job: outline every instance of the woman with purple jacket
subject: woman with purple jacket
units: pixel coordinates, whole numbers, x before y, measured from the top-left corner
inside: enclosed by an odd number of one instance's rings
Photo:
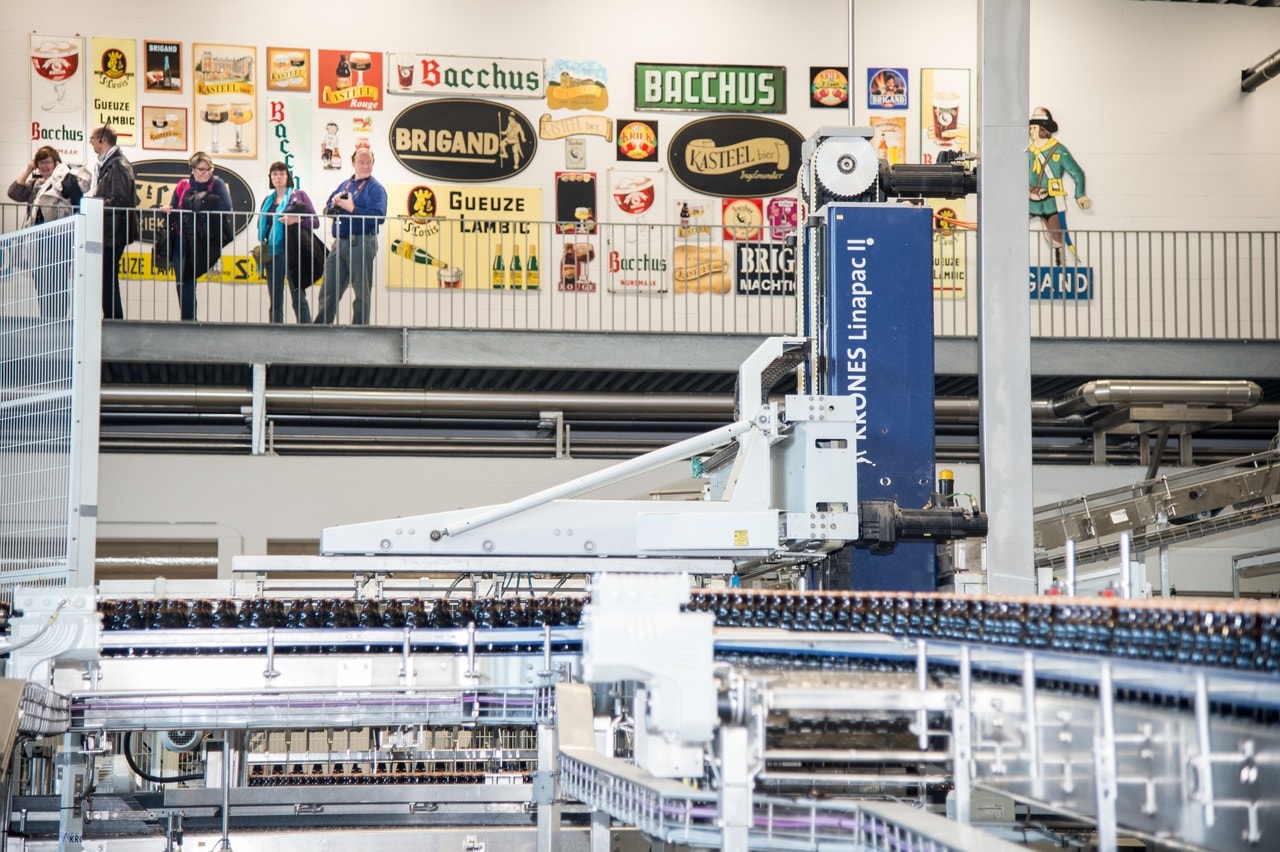
[[[289,253],[299,253],[300,247],[292,240],[286,239],[287,229],[294,225],[293,233],[312,231],[318,223],[313,204],[304,190],[294,188],[292,173],[285,163],[277,161],[270,166],[269,173],[272,191],[261,204],[257,235],[264,246],[261,263],[268,283],[270,323],[283,323],[285,278],[289,277],[289,290],[295,315],[299,323],[311,323],[311,313],[305,290],[313,280],[296,280],[297,261],[290,262]]]

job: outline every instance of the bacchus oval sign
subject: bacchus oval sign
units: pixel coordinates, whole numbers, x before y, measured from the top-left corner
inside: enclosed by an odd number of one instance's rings
[[[668,146],[668,160],[672,173],[686,187],[701,194],[724,197],[763,197],[785,193],[796,185],[800,166],[802,138],[795,129],[779,121],[756,117],[713,117],[690,122],[676,132]]]
[[[537,134],[530,122],[518,111],[502,104],[482,100],[453,98],[422,101],[403,110],[393,121],[389,136],[389,143],[394,156],[406,169],[420,176],[458,182],[495,181],[515,175],[528,166],[536,150]]]

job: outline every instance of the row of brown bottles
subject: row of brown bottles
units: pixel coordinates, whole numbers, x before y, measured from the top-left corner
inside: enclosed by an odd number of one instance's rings
[[[1280,671],[1280,607],[1267,602],[1237,601],[1222,602],[1042,597],[979,597],[907,592],[764,592],[733,590],[694,593],[687,610],[714,613],[719,627],[766,627],[790,630],[880,633],[902,637],[951,640],[1034,649],[1044,649],[1267,672]]]
[[[308,772],[298,765],[291,767],[273,765],[268,772],[262,765],[254,765],[250,770],[249,786],[261,787],[274,786],[319,786],[423,784],[484,784],[487,772],[479,771],[446,771],[428,770],[422,762],[411,768],[402,763],[379,772],[364,771],[358,766],[352,766],[348,772],[341,763],[335,763],[329,772],[318,763]],[[517,770],[525,784],[531,781],[532,767],[522,767]],[[511,774],[503,770],[504,775]]]
[[[104,631],[194,628],[400,628],[404,627],[446,629],[474,624],[479,628],[577,626],[585,600],[573,597],[543,597],[535,598],[434,599],[382,600],[329,599],[311,598],[291,600],[258,598],[244,600],[222,599],[218,600],[144,599],[103,600],[98,604]]]

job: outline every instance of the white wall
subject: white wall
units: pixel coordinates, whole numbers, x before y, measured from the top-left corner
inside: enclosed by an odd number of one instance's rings
[[[567,459],[488,460],[461,458],[340,458],[106,454],[100,458],[99,538],[218,541],[223,559],[239,553],[265,554],[268,540],[301,541],[318,539],[323,527],[478,506],[513,499],[608,466],[609,462]],[[1280,531],[1272,527],[1170,548],[1171,584],[1186,590],[1231,590],[1230,567],[1232,555],[1280,545]],[[1033,501],[1039,505],[1130,484],[1145,475],[1142,467],[1037,466]],[[687,462],[670,464],[591,494],[596,498],[643,499],[656,489],[693,487]],[[955,473],[956,493],[979,494],[979,471],[976,465],[947,465]],[[1274,590],[1279,584],[1275,577],[1245,582],[1242,588]],[[1159,587],[1159,558],[1152,553],[1147,566],[1152,587]]]
[[[1071,215],[1077,229],[1275,229],[1280,226],[1275,199],[1280,192],[1275,140],[1280,137],[1280,83],[1269,83],[1248,96],[1239,92],[1240,71],[1273,52],[1280,41],[1280,17],[1272,9],[1201,3],[1137,2],[1130,0],[1031,0],[1031,102],[1050,107],[1061,126],[1060,136],[1084,164],[1095,209]],[[0,178],[9,180],[29,158],[28,32],[182,40],[189,71],[191,41],[258,45],[307,46],[316,49],[353,45],[377,50],[601,61],[609,70],[610,116],[631,117],[634,62],[784,64],[789,68],[788,114],[779,117],[807,136],[821,125],[845,123],[846,113],[807,107],[806,80],[810,65],[844,65],[848,56],[848,2],[812,0],[793,6],[760,0],[655,0],[641,5],[616,2],[564,7],[507,0],[473,3],[408,3],[366,0],[358,5],[289,0],[173,4],[170,0],[132,0],[111,4],[85,0],[50,0],[44,3],[9,4],[0,27],[0,115]],[[976,4],[971,0],[857,0],[854,21],[855,97],[869,65],[907,67],[916,80],[921,67],[976,67]],[[385,141],[389,122],[411,99],[389,96],[386,108],[376,115],[373,136],[380,179],[387,183],[413,179],[391,157]],[[542,142],[533,166],[511,181],[520,185],[540,184],[549,199],[554,171],[564,165],[563,144]],[[589,136],[587,167],[600,172],[616,163],[610,144]],[[653,113],[664,139],[697,114]],[[265,160],[232,164],[256,188],[265,186]],[[340,171],[316,176],[316,191],[328,192]],[[536,120],[540,100],[510,102]],[[913,107],[907,131],[918,149],[919,123]],[[160,152],[128,150],[133,159],[153,158]],[[317,111],[317,141],[328,111]],[[867,121],[864,93],[856,120]]]
[[[1071,214],[1075,229],[1279,229],[1280,81],[1240,95],[1240,71],[1272,52],[1280,41],[1280,15],[1270,8],[1122,0],[1031,0],[1031,101],[1053,109],[1065,141],[1085,166],[1094,209]],[[480,3],[318,3],[313,0],[237,0],[175,4],[168,0],[50,0],[8,5],[0,29],[0,137],[0,179],[9,180],[29,158],[29,32],[182,40],[188,69],[192,41],[265,45],[337,47],[601,61],[608,67],[612,117],[633,117],[631,79],[634,62],[785,64],[790,70],[786,121],[806,136],[823,124],[843,123],[843,112],[808,109],[805,88],[809,65],[844,65],[848,56],[848,2],[816,0],[790,5],[760,0],[653,0],[645,4],[558,5],[496,0]],[[314,538],[323,525],[497,501],[599,466],[590,462],[209,457],[105,455],[102,460],[101,531],[104,538],[202,523],[243,541],[245,552],[259,552],[268,538]],[[854,86],[864,83],[866,66],[928,67],[976,67],[974,0],[856,0]],[[1055,468],[1037,472],[1037,503],[1137,479],[1140,469]],[[1275,543],[1275,532],[1228,545],[1199,546],[1186,559],[1187,585],[1224,587],[1221,564],[1231,554]],[[410,181],[386,148],[386,127],[405,101],[396,97],[378,117],[373,136],[381,181]],[[550,199],[554,171],[564,163],[561,143],[542,143],[533,166],[511,182],[539,185]],[[611,147],[592,137],[587,167],[601,172],[615,163]],[[253,187],[264,187],[266,160],[233,165]],[[664,139],[698,114],[656,113]],[[536,118],[539,101],[511,102]],[[918,140],[919,122],[912,109],[907,137]],[[131,159],[152,159],[158,152],[128,150]],[[666,480],[637,484],[635,494]]]

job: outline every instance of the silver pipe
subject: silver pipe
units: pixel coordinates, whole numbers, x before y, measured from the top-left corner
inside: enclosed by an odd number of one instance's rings
[[[621,462],[599,471],[593,472],[512,501],[473,513],[441,530],[432,530],[433,541],[445,536],[456,536],[462,533],[558,499],[574,497],[604,485],[614,483],[658,467],[663,464],[715,449],[751,429],[752,421],[741,420],[708,432]]]
[[[222,784],[221,825],[221,843],[220,848],[221,852],[231,852],[232,848],[229,839],[230,787],[231,783],[230,772],[230,731],[223,729],[223,747],[221,780]]]
[[[1262,400],[1262,390],[1255,382],[1240,380],[1095,380],[1082,385],[1052,401],[1054,413],[1059,416],[1077,414],[1092,409],[1138,403],[1162,404],[1167,403],[1193,403],[1219,405],[1241,409],[1255,405]]]
[[[1260,86],[1280,73],[1280,49],[1250,68],[1241,71],[1241,91],[1247,93],[1253,92]]]
[[[730,394],[678,394],[471,392],[292,388],[278,388],[265,390],[265,401],[270,412],[319,415],[352,412],[370,415],[391,412],[421,416],[486,412],[495,414],[522,413],[535,418],[540,410],[559,410],[570,416],[622,414],[635,418],[683,417],[704,419],[731,418],[735,402]],[[193,412],[239,414],[243,407],[253,404],[250,389],[190,386],[131,386],[102,388],[101,406],[117,410],[162,407]],[[1032,399],[1032,418],[1036,421],[1060,420],[1064,426],[1086,428],[1086,420],[1078,413],[1063,413],[1074,406],[1085,412],[1090,407],[1079,389],[1058,397]],[[935,399],[935,418],[941,422],[976,421],[980,411],[977,397],[939,397]],[[1243,407],[1243,400],[1237,400],[1241,410],[1233,419],[1234,424],[1280,423],[1280,402],[1262,402]],[[1195,382],[1164,382],[1170,393],[1169,399],[1144,390],[1143,398],[1128,401],[1155,404],[1173,402],[1230,403],[1212,399],[1186,399],[1189,388],[1178,394],[1177,389]],[[1261,392],[1253,382],[1207,382],[1216,385],[1245,385],[1253,388],[1232,389],[1237,393]],[[1122,404],[1122,400],[1114,387],[1107,387],[1107,402],[1097,402],[1097,406]],[[1089,382],[1081,388],[1097,387],[1101,382]],[[1137,381],[1123,383],[1132,387]]]
[[[267,408],[274,413],[394,412],[422,415],[438,415],[450,412],[526,413],[535,418],[541,410],[558,410],[572,415],[625,413],[633,417],[664,417],[676,414],[688,417],[731,417],[734,403],[731,394],[700,394],[546,393],[432,391],[274,388],[264,391]],[[164,406],[203,411],[218,410],[236,413],[253,402],[251,390],[183,386],[105,387],[102,393],[102,405],[120,407],[147,407]]]
[[[764,752],[765,759],[778,761],[841,762],[861,763],[875,762],[949,762],[952,755],[948,752],[937,752],[905,750],[815,749],[792,748],[794,749],[771,749]]]
[[[1122,598],[1127,599],[1132,597],[1131,539],[1131,533],[1126,531],[1121,533],[1119,541],[1120,573],[1120,594]]]

